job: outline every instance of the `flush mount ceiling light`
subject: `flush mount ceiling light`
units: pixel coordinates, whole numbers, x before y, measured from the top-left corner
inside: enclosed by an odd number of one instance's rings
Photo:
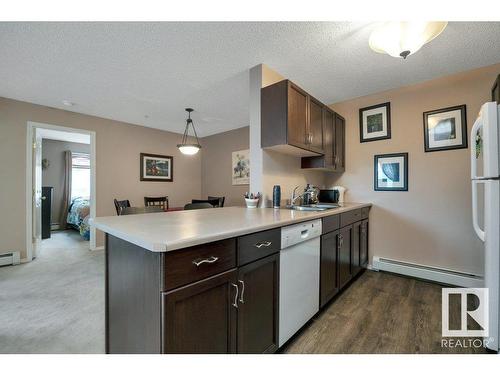
[[[188,112],[188,119],[186,119],[186,127],[183,136],[181,144],[176,145],[182,154],[189,155],[193,155],[197,153],[201,148],[194,125],[193,121],[190,116],[194,110],[191,108],[184,109]],[[194,135],[196,139],[196,144],[188,143],[189,129],[190,124],[192,126]]]
[[[385,53],[395,57],[399,57],[405,59],[416,52],[425,44],[429,42],[439,35],[447,26],[447,22],[387,22],[374,29],[370,35],[369,44],[372,50],[379,53]]]

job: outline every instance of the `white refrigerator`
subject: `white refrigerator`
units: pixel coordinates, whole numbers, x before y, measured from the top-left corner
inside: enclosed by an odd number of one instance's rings
[[[500,107],[494,102],[488,102],[482,106],[479,115],[472,128],[470,142],[471,160],[472,198],[472,218],[474,231],[484,244],[485,257],[484,280],[489,296],[489,335],[491,339],[487,341],[489,349],[499,351],[499,318],[500,296],[500,178],[500,152],[499,148],[500,142],[500,122]],[[480,190],[483,194],[483,199],[480,199]]]

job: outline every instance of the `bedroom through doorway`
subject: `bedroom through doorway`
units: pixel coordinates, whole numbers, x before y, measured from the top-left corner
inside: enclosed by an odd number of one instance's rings
[[[63,256],[69,252],[81,252],[95,249],[95,232],[88,223],[95,214],[95,133],[87,131],[44,124],[28,123],[29,129],[33,142],[31,161],[31,178],[26,179],[31,183],[32,187],[28,190],[33,192],[28,210],[28,241],[27,261],[38,258]],[[29,221],[31,213],[31,226]]]

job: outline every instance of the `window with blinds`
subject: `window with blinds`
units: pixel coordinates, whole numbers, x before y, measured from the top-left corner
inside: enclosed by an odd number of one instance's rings
[[[89,199],[90,197],[90,155],[82,153],[72,153],[72,175],[71,198],[73,199],[79,197]]]

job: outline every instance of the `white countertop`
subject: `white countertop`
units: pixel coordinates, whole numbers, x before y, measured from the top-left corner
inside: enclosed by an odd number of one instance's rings
[[[359,208],[371,206],[371,204],[345,203],[341,207],[324,211],[311,212],[286,209],[260,208],[250,209],[243,207],[230,207],[207,209],[178,211],[120,216],[98,217],[90,221],[92,226],[100,230],[131,243],[151,251],[158,252],[170,251],[256,232],[332,215]]]

